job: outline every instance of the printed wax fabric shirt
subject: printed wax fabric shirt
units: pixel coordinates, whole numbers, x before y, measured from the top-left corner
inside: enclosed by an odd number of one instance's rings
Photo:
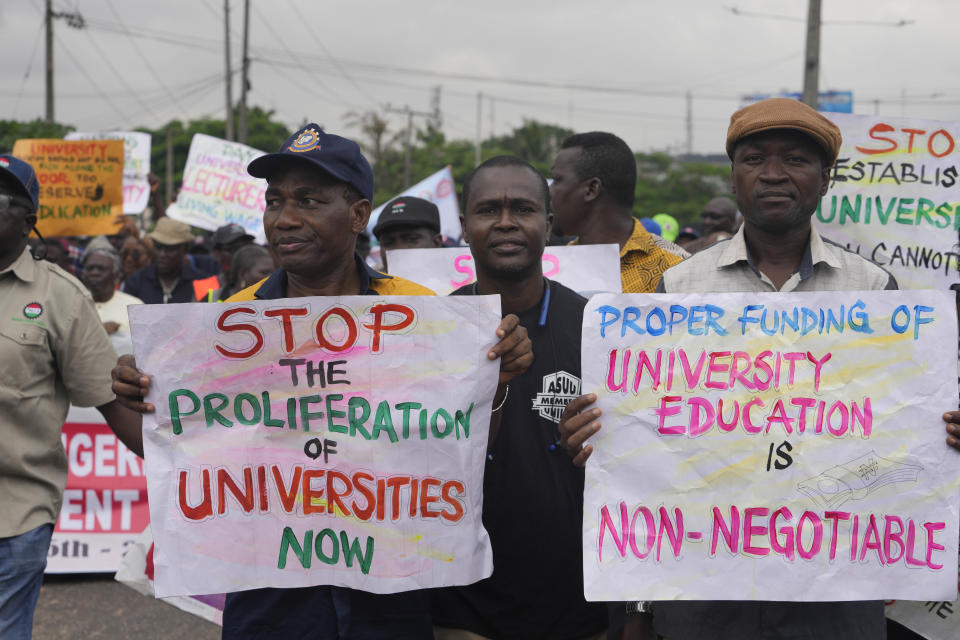
[[[672,640],[711,638],[722,640],[759,639],[817,640],[831,638],[850,640],[875,640],[886,637],[883,601],[856,602],[697,601],[654,602],[654,625],[657,633]],[[742,227],[736,235],[701,252],[665,272],[659,290],[670,293],[723,292],[768,292],[776,290],[770,280],[758,271],[750,255]],[[879,266],[821,237],[811,224],[810,239],[798,269],[782,287],[781,291],[829,291],[897,289],[896,280]]]
[[[224,612],[222,639],[251,640],[282,638],[307,638],[349,640],[378,640],[382,638],[401,640],[426,640],[432,637],[428,593],[422,589],[393,594],[374,594],[344,587],[316,586],[295,589],[263,588],[227,594]],[[354,258],[361,281],[362,295],[435,295],[430,289],[409,281],[378,272],[367,266],[356,253]],[[287,298],[287,273],[279,268],[271,276],[231,296],[226,303],[261,299]]]
[[[620,270],[623,293],[653,293],[665,270],[679,263],[691,254],[680,247],[646,231],[638,220],[634,219],[632,233],[620,251]],[[578,244],[580,240],[575,240],[569,244]]]
[[[560,283],[547,280],[551,298],[538,300],[529,308],[517,314],[532,343],[534,360],[527,371],[511,380],[502,411],[501,426],[489,454],[484,473],[483,522],[491,541],[494,563],[493,576],[470,585],[432,590],[433,623],[440,627],[463,629],[491,639],[570,640],[591,637],[607,627],[606,608],[602,603],[587,603],[584,598],[582,560],[582,520],[584,469],[574,466],[563,448],[557,447],[559,418],[567,404],[581,392],[581,330],[585,299]],[[450,295],[473,295],[473,285],[456,290]]]
[[[87,290],[78,280],[50,262],[34,260],[27,248],[15,262],[0,273],[0,424],[3,442],[0,456],[0,537],[15,536],[57,519],[67,476],[67,461],[60,436],[70,403],[83,407],[100,406],[113,400],[110,372],[117,359]]]

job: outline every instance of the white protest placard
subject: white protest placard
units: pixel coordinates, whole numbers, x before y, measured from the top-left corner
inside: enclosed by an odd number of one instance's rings
[[[183,176],[182,187],[176,202],[168,207],[167,216],[202,229],[215,230],[221,226],[232,223],[239,224],[261,244],[266,242],[262,219],[265,206],[266,181],[249,175],[246,168],[250,161],[266,153],[240,143],[228,141],[203,134],[195,134],[192,140]]]
[[[826,237],[880,264],[896,277],[901,289],[935,288],[944,290],[960,280],[958,271],[960,216],[960,123],[918,119],[830,113],[826,115],[842,129],[843,141],[837,162],[831,173],[830,189],[822,200],[814,218],[819,231]]]
[[[549,246],[545,248],[542,259],[543,275],[585,295],[597,292],[618,292],[622,291],[618,245],[613,244],[596,245],[577,245]],[[452,291],[476,281],[476,274],[472,255],[468,247],[390,250],[388,254],[388,265],[391,274],[410,280],[429,288],[440,295],[447,295]]]
[[[960,640],[960,599],[936,601],[919,601],[897,600],[886,603],[885,612],[887,618],[895,621],[929,640]]]
[[[157,411],[144,417],[144,442],[151,521],[156,542],[155,586],[158,597],[229,592],[260,587],[345,586],[378,593],[472,583],[492,573],[492,552],[481,520],[483,472],[492,402],[497,383],[498,363],[487,358],[500,320],[499,297],[359,296],[336,298],[306,298],[218,304],[187,304],[129,310],[138,366],[152,378],[149,400]]]
[[[65,135],[65,140],[95,140],[118,139],[124,141],[123,190],[123,214],[141,214],[149,203],[150,187],[147,176],[150,172],[151,148],[152,139],[149,133],[134,131],[103,131],[101,132],[72,132]]]
[[[946,445],[942,413],[957,407],[956,316],[953,294],[939,291],[869,291],[861,292],[598,295],[590,299],[584,314],[582,352],[584,393],[597,393],[602,426],[587,464],[584,498],[583,561],[587,600],[741,600],[832,601],[901,598],[930,600],[956,597],[957,581],[958,499],[960,456]]]
[[[459,218],[459,208],[456,195],[451,167],[447,166],[393,197],[406,196],[415,196],[432,202],[438,207],[441,226],[441,233],[449,238],[458,239],[462,233]],[[368,225],[367,230],[372,236],[372,231],[386,202],[372,211]]]

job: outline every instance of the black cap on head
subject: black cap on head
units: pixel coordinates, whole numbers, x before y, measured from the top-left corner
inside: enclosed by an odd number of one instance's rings
[[[353,187],[367,200],[372,200],[374,188],[372,168],[356,143],[351,140],[332,134],[325,133],[317,124],[310,123],[289,137],[278,152],[261,156],[250,162],[247,168],[249,175],[260,178],[268,178],[279,167],[293,161],[310,163]]]
[[[441,233],[439,210],[435,204],[425,199],[409,196],[401,196],[387,203],[382,210],[373,231],[374,235],[378,237],[385,231],[397,227],[428,227],[435,233]]]
[[[31,212],[38,211],[39,185],[35,171],[30,164],[10,154],[1,154],[0,159],[0,173],[12,179],[13,186],[19,189],[22,195],[29,199],[33,206]]]
[[[212,241],[215,248],[223,247],[241,239],[251,241],[255,239],[253,235],[247,233],[244,227],[237,223],[231,223],[217,228],[212,237]]]

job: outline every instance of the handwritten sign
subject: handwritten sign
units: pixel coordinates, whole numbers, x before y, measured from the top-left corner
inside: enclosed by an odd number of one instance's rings
[[[952,293],[935,291],[697,294],[594,296],[585,309],[582,347],[584,391],[597,393],[603,419],[586,472],[582,547],[587,600],[688,599],[823,601],[901,598],[952,600],[957,588],[958,493],[960,457],[944,444],[942,413],[957,406],[956,315]]]
[[[60,513],[53,533],[45,571],[49,573],[106,572],[117,570],[127,548],[149,524],[146,483],[142,461],[117,439],[96,409],[71,407],[61,437],[68,464],[68,477]]]
[[[476,582],[492,573],[492,552],[481,522],[482,480],[492,400],[497,384],[498,364],[485,356],[495,342],[500,313],[497,296],[453,297],[386,296],[276,300],[214,305],[168,305],[146,311],[130,307],[136,357],[153,381],[149,398],[158,411],[144,420],[144,441],[153,532],[156,542],[156,591],[158,596],[216,593],[261,587],[300,587],[330,583],[380,593]]]
[[[960,227],[960,123],[929,120],[836,114],[828,115],[842,130],[843,142],[837,162],[831,173],[831,185],[814,218],[823,235],[878,263],[893,273],[902,288],[926,288],[945,289],[960,280],[958,269],[958,231]]]
[[[114,233],[117,229],[116,217],[123,213],[122,181],[124,157],[123,142],[118,140],[70,141],[55,139],[23,139],[15,141],[13,154],[31,164],[36,172],[40,186],[37,228],[43,236],[91,236]]]
[[[221,226],[232,223],[241,224],[260,244],[265,241],[262,219],[265,206],[266,181],[249,175],[246,168],[252,160],[265,153],[243,144],[224,140],[203,134],[195,134],[192,140],[183,176],[182,187],[176,202],[166,209],[170,217],[202,229],[214,230]]]
[[[619,250],[616,244],[599,245],[550,246],[546,248],[542,259],[543,275],[585,295],[595,292],[621,292]],[[472,256],[468,247],[391,250],[388,257],[390,273],[419,283],[442,295],[476,281],[476,274]]]
[[[459,208],[451,168],[447,166],[395,196],[415,196],[433,202],[438,208],[441,226],[441,233],[449,238],[459,238],[462,234],[459,219]],[[368,225],[367,230],[371,235],[386,202],[372,211]]]
[[[65,136],[65,140],[94,140],[117,139],[122,140],[124,145],[123,192],[123,214],[141,214],[149,203],[150,191],[148,176],[150,171],[151,137],[149,133],[134,131],[104,131],[102,132],[71,132]]]

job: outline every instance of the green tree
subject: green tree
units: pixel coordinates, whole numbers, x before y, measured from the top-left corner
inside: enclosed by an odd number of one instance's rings
[[[695,224],[703,207],[707,201],[729,189],[729,165],[704,162],[682,162],[662,152],[636,154],[638,166],[638,181],[633,215],[640,217],[651,217],[659,213],[667,213],[676,218],[681,226]]]
[[[58,123],[50,123],[40,118],[30,121],[23,122],[11,120],[0,120],[0,153],[11,152],[16,140],[21,139],[63,138],[67,134],[75,130],[74,126]]]
[[[184,123],[178,120],[171,121],[156,129],[139,129],[152,135],[151,171],[163,181],[166,173],[166,148],[167,130],[171,132],[173,152],[173,180],[174,188],[181,184],[190,144],[195,134],[200,133],[216,137],[223,138],[225,130],[225,120],[216,118],[201,118]],[[274,111],[252,106],[247,113],[247,145],[266,152],[275,152],[292,133],[284,124],[273,120]],[[167,194],[167,201],[171,199],[171,194]]]

